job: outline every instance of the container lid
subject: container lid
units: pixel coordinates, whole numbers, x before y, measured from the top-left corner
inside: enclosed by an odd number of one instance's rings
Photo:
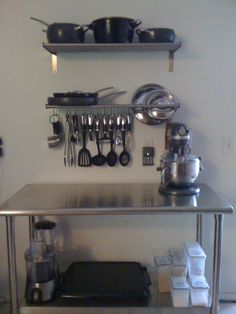
[[[186,267],[187,265],[187,260],[186,256],[182,255],[175,255],[171,257],[171,264],[174,266],[182,266]]]
[[[209,289],[209,286],[207,281],[205,277],[203,276],[190,276],[189,278],[189,282],[192,288],[205,289]]]
[[[189,257],[201,257],[206,258],[206,255],[202,248],[198,242],[184,242],[184,246],[187,254],[188,254]]]
[[[169,247],[168,252],[170,256],[179,255],[183,255],[184,253],[183,249],[181,248],[170,248]]]
[[[187,289],[189,289],[189,285],[185,277],[183,276],[172,276],[171,279],[171,285],[173,289],[189,290]]]
[[[168,257],[166,256],[156,256],[154,259],[156,265],[159,266],[166,266],[170,265],[170,262]]]

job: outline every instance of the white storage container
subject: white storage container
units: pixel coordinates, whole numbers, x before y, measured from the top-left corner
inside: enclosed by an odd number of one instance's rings
[[[188,264],[187,259],[185,255],[173,255],[170,259],[171,262],[170,269],[171,276],[182,276],[187,277],[188,268]]]
[[[187,307],[189,303],[189,286],[185,277],[171,277],[171,294],[172,302],[174,307]]]
[[[170,257],[172,257],[178,255],[184,255],[184,251],[183,248],[169,248],[168,251]]]
[[[156,256],[155,259],[155,264],[157,268],[157,279],[158,289],[160,293],[170,292],[170,262],[167,256]]]
[[[204,276],[205,272],[205,263],[206,255],[199,243],[195,242],[189,243],[191,242],[185,242],[184,245],[185,252],[188,260],[189,266],[189,274],[190,276],[194,275],[199,276]]]
[[[203,276],[191,276],[190,278],[189,276],[190,290],[190,296],[191,302],[193,306],[208,306],[208,302],[209,286],[205,277]]]

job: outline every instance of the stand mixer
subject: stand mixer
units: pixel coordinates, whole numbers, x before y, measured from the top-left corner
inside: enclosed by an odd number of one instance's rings
[[[156,169],[161,172],[161,182],[160,186],[159,191],[164,194],[179,195],[194,195],[200,193],[200,188],[194,183],[198,176],[200,171],[203,169],[201,165],[201,158],[192,154],[191,153],[191,133],[185,124],[181,123],[173,122],[167,126],[166,139],[166,143],[167,149],[164,154],[161,155],[160,166]]]

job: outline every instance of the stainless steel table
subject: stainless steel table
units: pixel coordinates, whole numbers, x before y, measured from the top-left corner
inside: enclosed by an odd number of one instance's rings
[[[197,309],[198,313],[206,313],[217,314],[219,309],[220,270],[221,266],[221,256],[224,214],[233,213],[233,207],[205,184],[200,184],[200,194],[196,196],[169,196],[161,195],[158,191],[158,184],[125,184],[29,184],[25,186],[10,198],[1,206],[0,215],[6,217],[7,243],[8,253],[11,306],[11,314],[18,314],[20,310],[18,298],[15,244],[15,220],[16,216],[29,216],[29,224],[31,232],[33,216],[49,215],[110,215],[133,214],[195,214],[197,217],[196,239],[201,243],[202,239],[202,214],[212,214],[215,220],[214,237],[213,273],[212,294],[212,303],[210,309]],[[51,310],[62,313],[77,313],[71,308],[56,309],[51,306]],[[37,313],[37,308],[32,307],[27,311],[30,313]],[[177,309],[173,308],[166,311],[169,313],[179,313]],[[196,313],[194,308],[189,308],[187,313]],[[43,307],[38,307],[38,314],[43,312]],[[49,308],[45,308],[44,313],[50,313]],[[155,311],[158,313],[158,306]]]

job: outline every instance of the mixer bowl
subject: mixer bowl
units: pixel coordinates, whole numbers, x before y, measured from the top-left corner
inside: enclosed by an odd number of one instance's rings
[[[195,182],[199,174],[199,173],[202,169],[201,162],[200,158],[193,155],[189,155],[187,159],[181,160],[161,160],[161,163],[160,168],[157,169],[161,171],[161,183],[166,186],[173,185],[177,187],[185,187],[189,186]]]

